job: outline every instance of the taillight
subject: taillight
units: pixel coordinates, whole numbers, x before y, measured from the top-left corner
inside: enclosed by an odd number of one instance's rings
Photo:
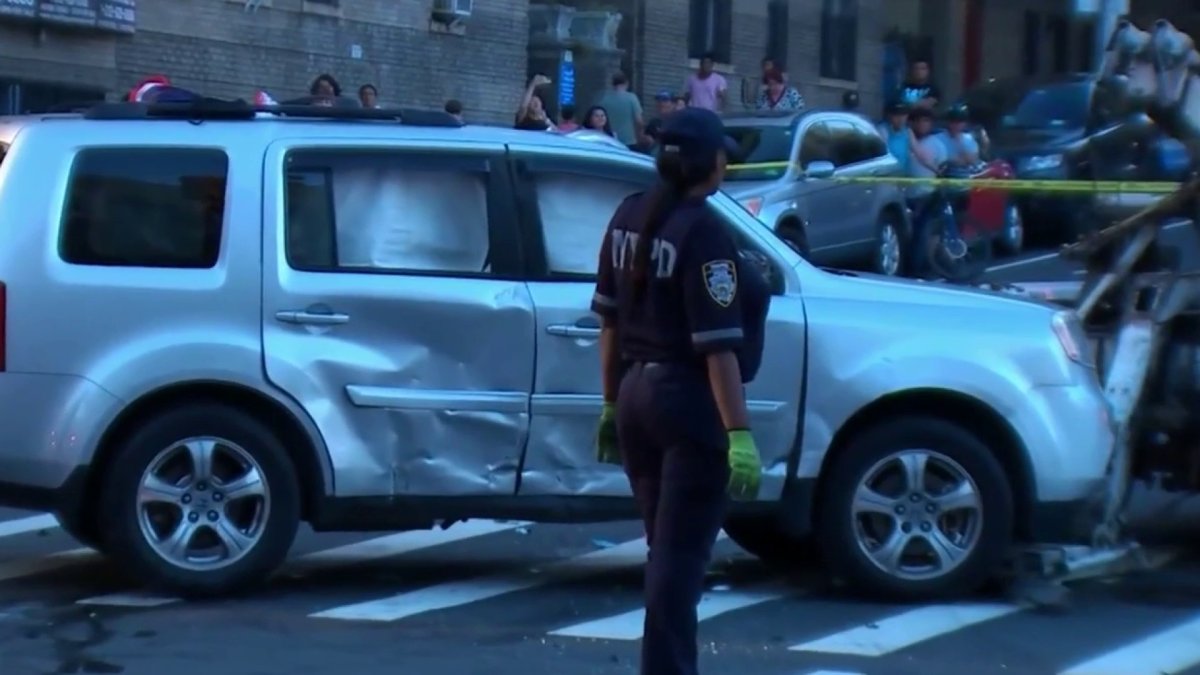
[[[6,352],[7,342],[6,338],[7,306],[6,285],[0,281],[0,372],[6,371]]]

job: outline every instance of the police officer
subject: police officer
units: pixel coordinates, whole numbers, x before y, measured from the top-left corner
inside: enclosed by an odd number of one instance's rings
[[[724,519],[729,494],[746,500],[756,498],[762,465],[748,426],[743,384],[753,378],[759,366],[770,290],[762,271],[740,257],[731,234],[705,203],[723,180],[727,152],[733,148],[717,115],[703,108],[689,108],[668,115],[661,130],[657,166],[660,182],[653,190],[626,198],[615,214],[603,240],[592,310],[602,317],[601,351],[605,404],[597,437],[597,454],[601,462],[623,463],[644,522],[650,552],[645,574],[646,609],[641,661],[642,675],[693,675],[697,674],[697,608],[713,546]]]

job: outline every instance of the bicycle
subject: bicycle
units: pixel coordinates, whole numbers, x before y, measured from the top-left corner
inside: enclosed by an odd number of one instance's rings
[[[997,197],[1007,202],[1007,195],[994,188],[953,186],[938,184],[922,206],[919,217],[928,219],[924,229],[926,237],[926,264],[936,276],[955,283],[968,283],[976,281],[986,270],[993,256],[994,241],[1004,233],[1004,217],[992,217]],[[1006,162],[992,162],[966,167],[944,165],[939,169],[938,178],[960,178],[971,180],[1003,179],[1012,177],[1012,169]]]

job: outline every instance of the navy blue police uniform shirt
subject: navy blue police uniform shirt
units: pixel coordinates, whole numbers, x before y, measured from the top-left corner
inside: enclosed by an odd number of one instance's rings
[[[635,254],[648,200],[644,193],[628,197],[616,211],[603,240],[598,265],[598,280],[591,310],[618,323],[621,359],[631,362],[683,362],[703,368],[707,354],[733,350],[738,356],[743,382],[752,381],[761,362],[766,317],[771,291],[761,272],[741,259],[731,235],[699,198],[685,200],[669,215],[652,244],[647,286],[641,302],[634,298],[633,273]]]

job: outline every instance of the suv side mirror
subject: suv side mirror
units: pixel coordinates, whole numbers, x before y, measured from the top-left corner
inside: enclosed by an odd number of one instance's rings
[[[812,179],[824,179],[832,177],[837,169],[832,162],[824,161],[814,161],[804,168],[804,177]]]

